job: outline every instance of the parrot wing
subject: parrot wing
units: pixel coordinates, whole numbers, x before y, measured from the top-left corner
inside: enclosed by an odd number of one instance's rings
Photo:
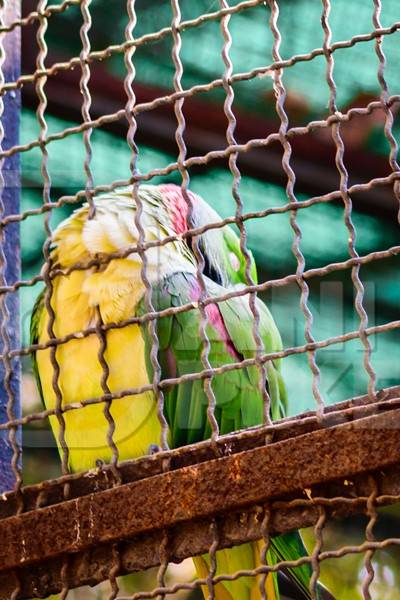
[[[209,363],[214,368],[255,356],[255,344],[252,331],[253,317],[246,297],[236,297],[217,304],[209,304],[206,309],[208,321],[206,332],[209,343]],[[211,385],[216,401],[215,415],[222,434],[262,424],[263,420],[263,397],[259,384],[259,371],[257,365],[218,373],[212,377]],[[199,308],[156,319],[159,344],[159,357],[162,379],[179,377],[204,370],[202,355],[203,348],[200,336],[201,315]],[[171,444],[176,447],[210,438],[211,430],[206,417],[208,402],[202,378],[182,382],[164,391],[166,417],[170,426]],[[159,311],[197,302],[200,295],[199,288],[195,275],[188,273],[176,273],[153,287],[152,302],[155,310]],[[286,396],[278,362],[271,362],[267,367],[267,384],[271,397],[271,413],[276,418],[284,415],[286,408]],[[280,336],[270,314],[264,305],[258,300],[257,307],[260,313],[260,332],[265,352],[281,350]],[[207,283],[207,296],[222,295],[226,290],[206,277]],[[150,357],[151,341],[146,324],[142,329],[146,346],[146,356]],[[142,301],[137,314],[145,314],[145,302]],[[149,376],[152,377],[152,368],[148,359]]]

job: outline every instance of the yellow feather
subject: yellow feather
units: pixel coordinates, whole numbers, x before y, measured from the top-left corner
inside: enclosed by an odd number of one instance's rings
[[[216,575],[222,574],[227,575],[231,575],[240,570],[251,570],[257,568],[261,563],[261,553],[263,546],[263,541],[258,541],[237,546],[229,549],[217,551],[216,556],[217,566]],[[262,600],[260,585],[262,576],[256,577],[241,577],[232,581],[227,580],[219,583],[214,586],[216,600]],[[209,555],[194,557],[193,560],[199,578],[206,579],[209,574],[209,568],[210,562]],[[265,588],[267,600],[277,600],[273,579],[274,575],[270,574],[266,577]],[[203,595],[206,599],[208,595],[207,586],[202,586]]]
[[[199,556],[192,559],[194,563],[198,577],[202,579],[207,579],[209,572],[209,566],[207,562],[203,556]],[[235,600],[225,587],[221,583],[214,586],[215,600]],[[207,586],[201,586],[203,594],[206,599],[209,595]]]
[[[58,384],[62,394],[62,405],[78,403],[89,398],[97,398],[103,395],[101,384],[102,369],[98,356],[101,343],[95,333],[84,338],[71,340],[57,347],[56,356],[60,369]],[[152,390],[144,393],[112,400],[111,414],[115,421],[114,441],[118,446],[120,460],[137,457],[148,453],[150,445],[160,443],[160,425],[156,412],[156,404]],[[82,471],[95,467],[97,458],[109,463],[112,454],[107,439],[109,426],[104,413],[104,403],[99,403],[64,412],[65,426],[65,440],[69,449],[69,465],[72,471]],[[111,391],[115,393],[149,384],[145,361],[144,343],[139,326],[133,324],[121,329],[114,329],[107,332],[105,358],[110,370],[108,384]],[[83,330],[96,323],[96,312],[87,294],[82,292],[83,284],[91,275],[81,271],[75,271],[66,277],[57,277],[54,281],[52,305],[56,313],[54,328],[55,335],[59,337]],[[107,317],[107,322],[133,315],[132,306],[133,298],[128,294],[118,295],[118,289],[110,285],[108,295],[102,290],[104,298],[99,304],[102,315]],[[37,351],[37,361],[46,407],[52,410],[56,405],[56,396],[53,386],[53,370],[50,360],[50,349]],[[44,310],[39,328],[41,343],[48,340],[48,315]],[[50,421],[57,441],[59,434],[59,423],[56,416],[51,416]],[[116,302],[112,302],[111,293],[112,289]]]

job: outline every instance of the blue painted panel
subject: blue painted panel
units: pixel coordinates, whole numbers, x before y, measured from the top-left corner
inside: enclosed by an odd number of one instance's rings
[[[3,168],[4,188],[3,193],[4,215],[19,213],[20,179],[19,158],[17,154],[4,160]],[[15,223],[5,226],[3,241],[3,250],[6,262],[4,278],[7,285],[11,285],[20,279],[20,252],[19,223]],[[0,361],[0,422],[8,421],[7,410],[10,395],[13,400],[13,416],[18,418],[21,414],[20,391],[20,362],[17,358],[11,361],[11,375],[10,386],[11,394],[6,393],[4,377],[6,372],[4,361]],[[4,97],[3,125],[5,134],[3,142],[3,149],[7,149],[18,143],[19,135],[20,92],[10,91]],[[11,464],[14,452],[10,441],[8,431],[1,431],[0,436],[0,493],[14,488],[15,477]],[[4,42],[6,58],[3,68],[4,76],[6,81],[11,81],[16,79],[20,73],[20,33],[18,27],[14,32],[6,35]],[[6,304],[9,314],[8,323],[0,323],[0,327],[4,325],[8,334],[10,349],[17,349],[20,345],[19,302],[17,293],[7,294]],[[14,2],[6,10],[6,23],[19,16],[19,2]],[[21,432],[18,428],[16,442],[21,448]],[[0,335],[0,352],[3,352],[3,341]]]

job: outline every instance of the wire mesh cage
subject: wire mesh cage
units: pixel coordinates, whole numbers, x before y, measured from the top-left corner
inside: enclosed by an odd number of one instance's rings
[[[400,25],[396,1],[363,3],[260,0],[173,0],[141,1],[65,0],[57,4],[31,0],[20,9],[19,1],[1,3],[1,260],[0,513],[2,532],[0,551],[0,598],[150,598],[271,599],[280,598],[398,598],[398,522],[400,442],[397,434],[400,405],[398,278],[400,196],[397,47]]]

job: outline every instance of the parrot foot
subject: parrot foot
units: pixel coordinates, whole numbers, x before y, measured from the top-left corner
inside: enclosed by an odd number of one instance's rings
[[[161,452],[161,448],[159,445],[155,444],[151,444],[149,447],[148,453],[151,455],[157,454],[157,453]]]

